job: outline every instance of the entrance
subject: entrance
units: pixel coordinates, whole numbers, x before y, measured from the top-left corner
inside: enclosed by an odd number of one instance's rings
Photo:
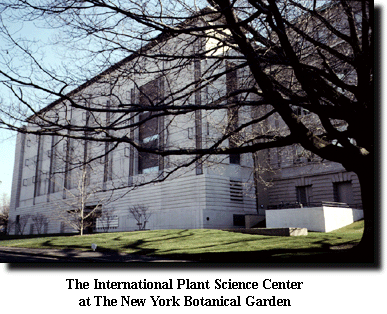
[[[84,211],[84,217],[86,217],[84,221],[84,226],[86,226],[84,229],[84,234],[90,234],[95,232],[96,228],[96,219],[102,216],[102,210],[100,205],[92,205],[90,206],[85,206]]]

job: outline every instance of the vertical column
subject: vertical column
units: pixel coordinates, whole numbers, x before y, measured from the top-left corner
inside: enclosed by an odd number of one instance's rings
[[[42,140],[42,136],[40,135],[38,135],[38,142],[36,159],[35,170],[35,182],[33,182],[34,184],[34,192],[33,205],[35,205],[35,203],[36,197],[40,195],[40,180],[41,174],[40,176],[41,170],[41,152]]]
[[[196,107],[201,105],[201,88],[200,90],[201,82],[200,84],[201,78],[201,60],[199,59],[195,59],[194,62],[194,72],[195,90],[194,99]],[[196,110],[195,113],[195,141],[196,149],[201,149],[202,147],[202,115],[201,110]],[[203,174],[203,167],[201,162],[197,160],[196,165],[196,174],[198,175]]]
[[[51,201],[50,200],[50,194],[54,192],[55,190],[55,178],[54,174],[55,164],[56,158],[55,160],[56,141],[56,137],[54,134],[51,138],[50,157],[49,176],[48,188],[47,197],[47,202]]]
[[[110,150],[111,147],[110,142],[106,141],[105,144],[104,166],[104,172],[103,181],[104,183],[103,188],[106,189],[106,182],[110,180],[112,180],[112,160]],[[108,100],[106,104],[106,117],[105,115],[106,122],[106,126],[110,126],[110,110],[109,112],[110,106],[110,101]],[[108,138],[108,135],[106,135],[106,138]]]
[[[83,142],[83,160],[82,171],[86,171],[85,176],[86,176],[85,180],[85,184],[87,187],[90,183],[90,168],[89,151],[88,153],[89,147],[89,141],[86,139]],[[85,127],[84,136],[87,138],[89,135],[88,127],[90,126],[90,111],[86,110],[86,112],[84,112],[85,122],[84,120]],[[86,100],[85,102],[85,106],[86,108],[90,108],[90,104]]]
[[[133,185],[134,165],[135,156],[134,155],[134,149],[132,145],[130,145],[129,150],[129,175],[128,182],[129,186]],[[136,101],[135,89],[133,87],[131,90],[130,97],[130,101],[133,105]],[[130,140],[134,141],[134,128],[130,126],[129,137],[130,135]],[[133,124],[134,120],[133,115],[135,114],[131,113],[130,114],[129,125]]]
[[[158,145],[160,150],[164,150],[164,127],[165,125],[164,120],[164,116],[160,116],[159,118],[158,116],[158,125],[159,141]],[[160,102],[164,97],[164,80],[161,76],[158,80],[159,87],[158,92],[159,90],[158,97],[158,102]],[[160,174],[163,172],[164,168],[164,156],[159,156],[159,168]]]
[[[65,139],[66,143],[65,168],[64,173],[63,192],[63,196],[64,200],[67,196],[66,193],[66,189],[71,189],[71,172],[70,164],[72,156],[71,138],[69,137],[68,137]],[[72,107],[70,110],[70,124],[72,120],[73,122],[72,115]],[[71,132],[69,128],[67,132],[68,136],[70,136]]]
[[[20,200],[22,181],[24,161],[25,144],[26,134],[24,133],[18,133],[17,135],[15,153],[15,159],[12,184],[12,190],[10,202],[10,210],[12,211],[17,209],[20,205]],[[25,130],[25,127],[22,128]]]

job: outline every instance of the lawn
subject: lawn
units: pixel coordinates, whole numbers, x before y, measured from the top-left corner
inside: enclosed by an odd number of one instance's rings
[[[343,258],[347,261],[346,252],[360,241],[364,225],[362,220],[346,227],[327,233],[309,232],[308,236],[286,237],[254,235],[209,229],[173,230],[137,231],[129,232],[94,234],[88,235],[27,237],[16,239],[4,239],[0,241],[0,246],[26,247],[30,248],[73,249],[90,250],[92,242],[97,244],[99,251],[111,251],[136,254],[165,256],[200,261],[233,262],[247,262],[306,261],[326,261]]]

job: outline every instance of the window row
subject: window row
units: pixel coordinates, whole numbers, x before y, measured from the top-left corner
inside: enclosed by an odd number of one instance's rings
[[[344,203],[349,205],[354,204],[353,189],[351,181],[345,181],[341,182],[333,182],[333,202]],[[305,186],[297,186],[296,189],[297,202],[303,206],[307,206],[313,203],[313,194],[312,185],[307,185]]]

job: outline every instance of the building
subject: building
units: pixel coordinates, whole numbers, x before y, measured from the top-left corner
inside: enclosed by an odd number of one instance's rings
[[[84,229],[88,232],[127,231],[141,228],[152,229],[228,228],[246,226],[246,216],[256,216],[256,222],[264,218],[265,209],[298,204],[305,206],[326,201],[360,204],[360,190],[357,178],[339,165],[307,156],[297,147],[282,149],[275,148],[254,154],[236,154],[208,156],[197,158],[183,154],[169,155],[153,154],[146,149],[170,150],[191,148],[204,149],[216,144],[225,132],[238,126],[255,114],[254,109],[231,106],[237,100],[227,96],[222,110],[192,110],[188,108],[210,103],[212,99],[221,99],[246,82],[249,74],[242,70],[227,71],[236,65],[225,61],[221,66],[214,68],[215,59],[198,58],[182,64],[178,58],[164,61],[144,57],[141,52],[146,51],[161,55],[165,52],[184,50],[191,56],[202,50],[218,54],[225,53],[224,48],[217,48],[218,41],[214,35],[205,40],[194,41],[187,35],[167,36],[162,34],[138,53],[133,54],[71,92],[63,99],[59,99],[29,118],[25,126],[27,133],[18,133],[11,201],[10,219],[14,222],[14,233],[56,233],[76,231],[80,208],[85,221]],[[238,146],[238,136],[248,136],[256,130],[248,126],[242,135],[227,138],[219,145]],[[217,71],[225,71],[223,76],[198,89],[199,78],[216,77]],[[178,115],[168,114],[167,103],[182,106]],[[140,218],[130,210],[137,206],[145,210]],[[275,118],[267,122],[278,129],[282,122]],[[136,150],[137,144],[145,149]],[[40,134],[38,130],[45,130],[45,134]]]

